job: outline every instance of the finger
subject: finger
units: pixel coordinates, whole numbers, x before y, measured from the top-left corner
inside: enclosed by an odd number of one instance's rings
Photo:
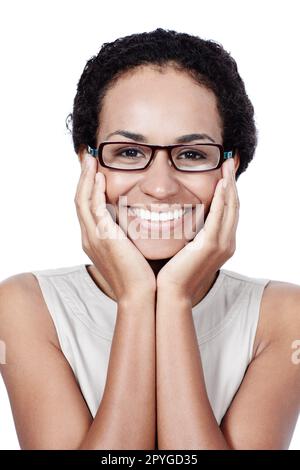
[[[86,159],[87,157],[92,158],[94,157],[89,157],[88,153],[87,152],[82,160],[81,167],[81,171],[77,186],[76,190],[75,199],[78,197],[79,193],[81,190],[82,185],[86,175],[86,173],[88,170],[87,161]]]
[[[116,239],[120,240],[120,239],[124,238],[124,232],[120,228],[115,222],[114,217],[114,211],[112,215],[107,206],[105,193],[106,189],[106,180],[105,175],[101,172],[97,172],[95,178],[95,183],[92,194],[91,209],[92,214],[94,218],[96,225],[96,237],[101,239],[105,238]]]
[[[105,193],[106,189],[106,180],[105,175],[101,172],[97,172],[95,176],[95,183],[93,187],[91,199],[91,210],[94,217],[96,224],[103,216],[104,218],[107,214],[106,201],[106,197]]]
[[[92,157],[88,157],[90,165],[87,165],[84,167],[80,177],[76,194],[76,205],[78,216],[82,221],[85,226],[88,233],[94,233],[95,227],[95,222],[92,215],[90,207],[91,197],[95,179],[94,174],[95,176],[96,160]]]
[[[107,227],[107,224],[113,225],[110,223],[114,221],[111,220],[110,214],[107,208],[105,191],[106,193],[106,179],[105,175],[101,172],[97,172],[95,176],[95,182],[92,193],[91,206],[91,211],[98,228],[98,230],[102,230]]]
[[[78,220],[80,225],[82,237],[82,245],[86,247],[89,242],[89,238],[88,233],[83,221],[80,216],[78,216]]]
[[[81,166],[81,172],[80,177],[77,184],[74,200],[76,206],[76,210],[81,230],[82,238],[82,242],[83,246],[87,246],[87,242],[89,241],[88,233],[80,214],[78,208],[78,195],[79,195],[83,180],[85,178],[86,164],[85,159],[83,158]]]
[[[224,173],[227,173],[226,177],[228,182],[225,196],[227,201],[224,214],[224,218],[222,226],[222,237],[223,241],[229,240],[234,236],[237,226],[239,215],[239,200],[238,193],[236,185],[235,176],[234,170],[230,169],[227,161],[227,167]]]
[[[229,184],[233,182],[234,183],[233,187],[231,184],[230,190],[232,187],[235,193],[236,200],[239,202],[239,200],[237,188],[236,184],[235,175],[234,158],[230,158],[224,162],[221,168],[222,170],[222,176],[223,178],[227,178]]]
[[[223,216],[226,202],[225,197],[225,190],[223,187],[223,183],[224,179],[223,178],[218,181],[216,186],[214,195],[206,221],[204,226],[204,230],[209,238],[212,240],[217,241],[222,224]]]

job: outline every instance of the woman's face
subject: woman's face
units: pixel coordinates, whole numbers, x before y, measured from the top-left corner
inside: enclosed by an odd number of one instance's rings
[[[97,138],[97,146],[104,141],[128,141],[134,143],[135,141],[119,134],[111,135],[119,130],[123,130],[143,135],[145,143],[163,145],[174,144],[179,136],[195,133],[206,134],[217,143],[222,143],[222,126],[214,93],[203,86],[196,83],[185,73],[169,67],[162,73],[150,66],[142,66],[120,78],[106,94],[100,116],[100,126]],[[176,230],[183,228],[183,224],[191,223],[194,231],[196,227],[196,214],[201,214],[197,210],[202,207],[202,221],[206,218],[218,180],[222,177],[221,169],[200,173],[187,173],[179,171],[169,162],[167,150],[157,150],[155,159],[147,169],[130,172],[113,170],[103,167],[98,163],[97,171],[103,172],[106,178],[106,202],[112,206],[116,216],[116,220],[123,229],[127,219],[127,235],[147,259],[152,260],[171,258],[194,236],[181,230],[182,234],[180,238],[170,229],[169,236],[159,231],[151,231],[139,225],[141,219],[129,214],[126,208],[120,209],[120,201],[127,206],[146,206],[163,210],[186,205],[198,205],[196,209],[181,218]],[[197,139],[190,143],[210,143],[208,139]]]

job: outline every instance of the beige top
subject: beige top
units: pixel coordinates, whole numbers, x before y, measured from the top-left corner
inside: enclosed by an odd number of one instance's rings
[[[193,319],[202,361],[207,392],[216,420],[220,423],[241,383],[248,365],[252,358],[254,341],[263,291],[270,279],[252,278],[221,268],[219,274],[213,285],[204,298],[192,308]],[[111,345],[117,314],[117,303],[105,294],[96,284],[88,272],[85,264],[75,266],[35,271],[31,271],[37,278],[50,314],[54,322],[62,351],[71,366],[83,395],[93,417],[95,416],[103,394],[106,378]]]

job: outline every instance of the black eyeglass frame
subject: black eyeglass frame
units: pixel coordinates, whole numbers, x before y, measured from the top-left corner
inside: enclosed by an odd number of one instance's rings
[[[220,152],[220,156],[218,165],[213,168],[202,170],[187,170],[180,168],[178,168],[173,160],[171,153],[171,149],[184,146],[190,146],[187,144],[182,144],[160,145],[149,144],[134,142],[130,142],[123,141],[119,142],[104,142],[100,143],[98,149],[93,148],[87,144],[87,150],[90,155],[98,159],[100,163],[103,167],[118,171],[140,171],[144,170],[149,167],[153,160],[155,154],[157,150],[161,149],[165,149],[168,151],[168,155],[174,167],[179,171],[191,173],[204,172],[216,170],[222,166],[223,162],[229,158],[233,158],[235,153],[233,150],[229,150],[225,151],[223,145],[215,143],[201,143],[191,144],[193,147],[197,145],[202,146],[211,146],[218,147]],[[115,168],[105,164],[103,160],[102,153],[103,147],[107,144],[121,144],[134,146],[135,145],[144,146],[149,147],[152,151],[151,156],[147,164],[142,168],[127,169],[121,168]]]

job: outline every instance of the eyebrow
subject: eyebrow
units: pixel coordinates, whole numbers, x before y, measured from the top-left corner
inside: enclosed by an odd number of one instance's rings
[[[176,143],[187,143],[196,140],[208,140],[214,143],[215,143],[215,140],[207,134],[205,133],[191,133],[193,134],[188,134],[177,137],[175,140]],[[133,140],[139,142],[147,143],[147,138],[143,135],[138,133],[134,133],[129,131],[123,130],[120,129],[107,135],[106,140],[112,136],[115,135],[121,135],[125,137]]]

